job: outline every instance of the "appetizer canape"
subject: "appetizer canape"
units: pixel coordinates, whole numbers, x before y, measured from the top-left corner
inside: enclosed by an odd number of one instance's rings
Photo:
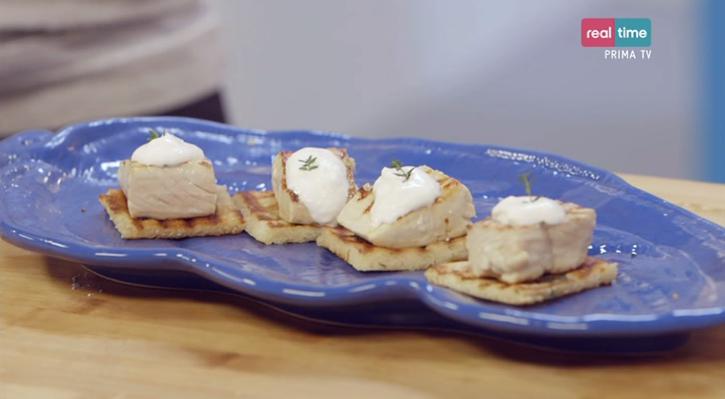
[[[344,207],[336,219],[340,226],[325,228],[317,240],[318,244],[339,256],[359,271],[404,270],[420,270],[439,263],[465,259],[467,255],[464,242],[466,230],[475,214],[471,193],[461,182],[426,166],[403,166],[397,161],[389,168],[383,168],[380,176],[373,185],[365,184]]]
[[[499,202],[493,209],[490,217],[473,225],[469,229],[466,240],[468,261],[441,264],[432,267],[425,273],[429,281],[479,298],[516,305],[531,304],[578,292],[613,282],[617,273],[617,265],[587,256],[596,220],[595,210],[572,203],[564,203],[544,197],[525,196],[517,197],[510,196]]]
[[[243,217],[232,201],[224,186],[217,185],[213,167],[200,148],[168,133],[160,137],[155,133],[151,140],[134,151],[130,160],[121,162],[118,174],[121,190],[112,189],[99,197],[116,228],[124,239],[159,238],[175,238],[237,234],[244,230],[245,223]]]
[[[240,192],[235,197],[236,202],[248,222],[247,231],[252,237],[266,244],[298,243],[315,241],[325,225],[336,225],[336,218],[348,199],[352,197],[357,189],[354,178],[355,170],[355,162],[343,148],[323,148],[305,147],[294,152],[284,151],[277,154],[273,163],[272,182],[273,192]]]

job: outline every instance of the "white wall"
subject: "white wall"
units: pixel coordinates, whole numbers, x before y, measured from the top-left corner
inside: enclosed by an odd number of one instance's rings
[[[415,136],[448,140],[499,144],[552,151],[617,171],[680,177],[695,177],[697,72],[695,38],[696,2],[656,1],[547,1],[525,0],[488,2],[477,0],[375,0],[371,1],[295,0],[252,1],[215,0],[222,17],[228,59],[225,95],[228,110],[235,125],[264,129],[300,129],[329,130],[364,136]],[[582,48],[579,41],[580,19],[586,17],[650,17],[653,25],[652,60],[635,62],[603,60],[603,49]]]

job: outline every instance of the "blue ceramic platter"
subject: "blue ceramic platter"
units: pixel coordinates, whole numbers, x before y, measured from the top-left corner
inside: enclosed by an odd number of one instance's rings
[[[233,290],[267,301],[313,309],[416,300],[444,317],[479,329],[530,335],[583,337],[659,335],[680,332],[725,323],[725,229],[635,188],[609,172],[551,154],[492,146],[456,144],[413,139],[372,140],[312,132],[258,132],[184,118],[113,119],[72,126],[54,135],[46,131],[27,131],[0,142],[0,233],[7,241],[45,254],[108,269],[189,272]],[[381,273],[359,273],[327,251],[312,244],[266,246],[245,235],[179,240],[122,240],[100,206],[98,195],[117,185],[116,174],[119,162],[147,140],[149,128],[169,131],[203,148],[215,165],[217,178],[232,191],[269,189],[271,157],[279,151],[308,146],[346,146],[358,164],[358,184],[375,180],[381,168],[397,158],[407,164],[427,164],[461,180],[471,189],[481,219],[502,196],[522,193],[518,175],[531,171],[536,193],[596,208],[599,220],[590,254],[621,264],[615,284],[532,307],[514,307],[477,300],[441,287],[429,285],[421,272]]]

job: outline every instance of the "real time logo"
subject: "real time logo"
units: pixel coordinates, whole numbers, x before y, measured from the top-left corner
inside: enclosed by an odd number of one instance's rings
[[[651,49],[641,49],[637,52],[632,47],[650,47],[652,32],[651,20],[647,18],[584,18],[581,22],[581,42],[583,47],[608,47],[604,51],[604,58],[613,60],[636,59],[651,59]],[[629,49],[618,49],[614,47],[630,47]]]

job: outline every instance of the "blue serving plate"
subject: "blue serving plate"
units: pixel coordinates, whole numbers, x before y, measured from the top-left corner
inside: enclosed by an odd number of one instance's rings
[[[120,271],[166,272],[173,271],[190,273],[255,298],[301,309],[339,308],[416,300],[444,318],[492,332],[554,337],[625,337],[673,334],[725,322],[725,229],[631,186],[609,172],[551,154],[502,147],[456,144],[414,139],[373,140],[313,132],[266,132],[244,130],[225,125],[181,118],[130,118],[106,120],[71,126],[54,135],[46,131],[27,131],[0,142],[0,233],[8,242],[52,256]],[[98,195],[117,185],[116,173],[120,160],[127,159],[133,150],[148,139],[148,129],[167,130],[203,148],[214,164],[219,181],[232,191],[269,189],[271,157],[279,151],[308,146],[346,146],[358,164],[358,183],[373,181],[381,168],[395,158],[407,164],[427,164],[462,180],[472,191],[479,217],[484,217],[502,196],[523,193],[517,176],[527,171],[532,173],[535,193],[596,208],[599,220],[590,254],[621,264],[615,284],[535,306],[515,307],[477,300],[441,287],[429,285],[421,272],[359,273],[327,251],[312,244],[265,246],[246,235],[178,240],[122,240],[98,203]]]

